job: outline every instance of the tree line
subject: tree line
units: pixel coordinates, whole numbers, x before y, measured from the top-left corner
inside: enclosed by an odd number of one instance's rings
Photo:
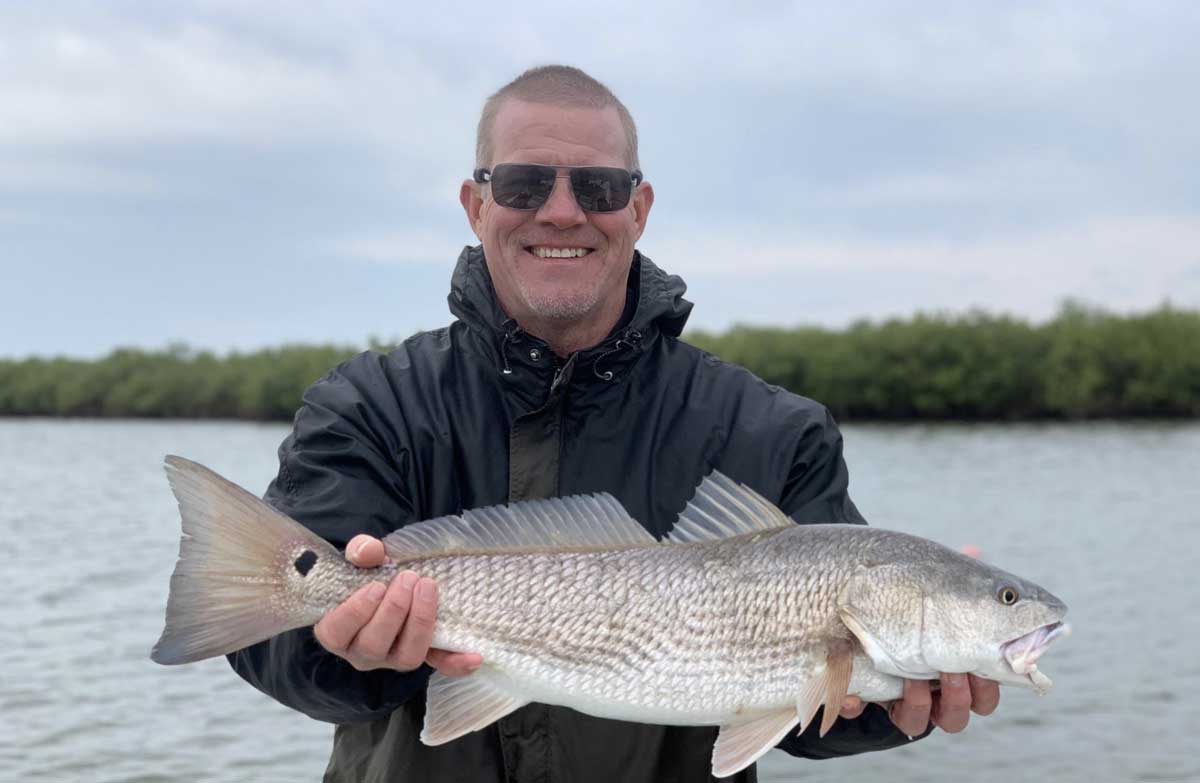
[[[1009,420],[1046,418],[1153,417],[1200,417],[1200,312],[1164,306],[1143,314],[1122,316],[1069,303],[1043,325],[978,311],[963,315],[921,314],[905,319],[856,323],[846,329],[737,327],[720,334],[689,332],[684,339],[726,360],[745,366],[768,382],[824,402],[840,420],[907,420],[922,419]],[[0,361],[0,415],[219,418],[290,420],[299,405],[302,391],[334,366],[360,351],[351,345],[290,346],[222,356],[176,344],[161,350],[119,349],[101,359],[37,358]],[[372,340],[372,351],[388,347]]]

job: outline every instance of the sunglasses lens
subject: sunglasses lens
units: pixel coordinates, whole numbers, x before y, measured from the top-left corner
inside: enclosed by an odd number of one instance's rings
[[[596,212],[609,212],[623,209],[628,203],[632,193],[633,182],[629,172],[619,168],[605,167],[582,167],[571,170],[570,174],[573,191],[579,204],[584,210]]]
[[[496,166],[491,174],[491,184],[493,199],[502,206],[519,210],[529,210],[536,209],[546,202],[554,186],[556,175],[555,168],[525,164],[502,164]]]
[[[490,183],[494,200],[502,206],[518,210],[535,210],[545,204],[553,190],[557,174],[556,168],[532,164],[499,164],[491,172]],[[611,212],[625,208],[631,197],[634,185],[631,173],[621,168],[588,166],[569,169],[572,190],[579,205],[585,210],[595,212]]]

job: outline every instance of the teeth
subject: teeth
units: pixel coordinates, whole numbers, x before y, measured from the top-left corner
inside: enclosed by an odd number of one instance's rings
[[[552,248],[536,246],[530,249],[533,254],[541,258],[569,258],[582,257],[591,251],[585,248]]]

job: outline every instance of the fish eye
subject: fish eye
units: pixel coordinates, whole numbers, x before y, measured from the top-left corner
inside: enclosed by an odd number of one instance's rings
[[[1017,589],[1011,586],[1005,586],[1000,589],[997,597],[1000,602],[1006,606],[1010,606],[1016,603],[1019,599],[1019,595]]]

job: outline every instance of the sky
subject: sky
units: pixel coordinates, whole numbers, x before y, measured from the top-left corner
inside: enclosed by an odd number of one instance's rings
[[[458,188],[473,166],[474,131],[483,99],[529,66],[558,62],[582,67],[620,95],[639,125],[641,163],[657,197],[639,248],[660,266],[685,278],[696,306],[689,327],[720,331],[738,323],[842,327],[855,320],[979,309],[1043,321],[1069,298],[1120,312],[1200,303],[1200,4],[1161,2],[752,3],[610,1],[580,10],[559,2],[429,4],[176,1],[0,3],[0,358],[40,355],[102,356],[118,346],[161,347],[176,341],[222,353],[302,341],[363,345],[446,324],[450,272],[462,246],[476,243],[458,201]]]

